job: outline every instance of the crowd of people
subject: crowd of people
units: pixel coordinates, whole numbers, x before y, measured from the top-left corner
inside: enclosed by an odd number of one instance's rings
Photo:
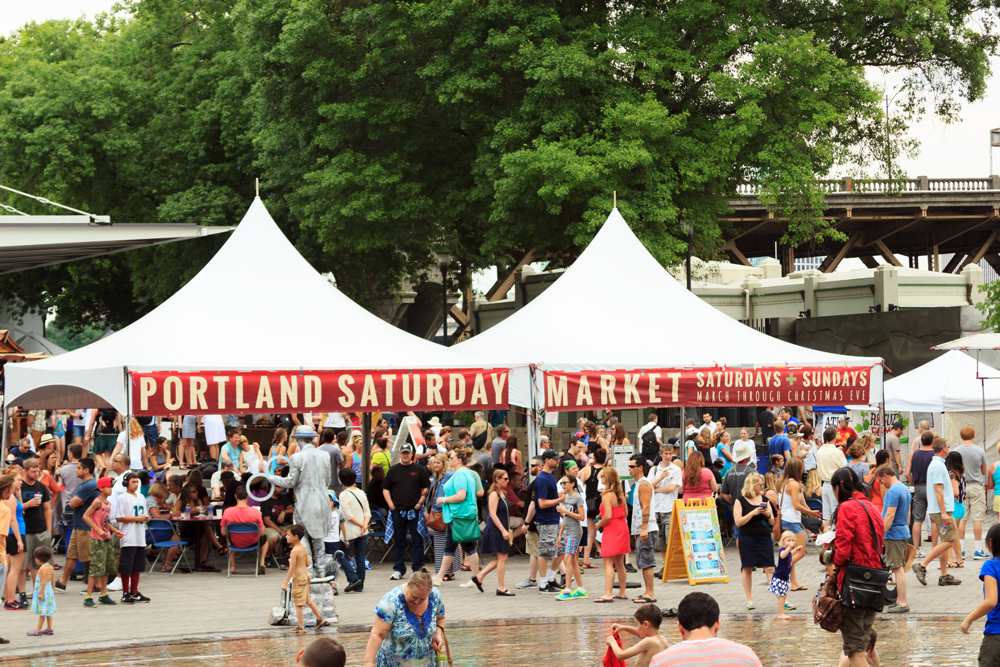
[[[964,568],[966,523],[973,522],[972,559],[989,560],[995,546],[982,536],[987,489],[996,487],[998,465],[989,466],[970,426],[961,430],[961,443],[953,449],[923,421],[913,451],[905,458],[898,442],[904,426],[892,424],[880,449],[872,433],[858,433],[844,420],[817,433],[804,410],[771,407],[734,439],[724,418],[688,419],[680,433],[666,438],[654,412],[638,431],[626,485],[609,461],[613,446],[631,444],[620,421],[607,412],[603,423],[585,419],[560,451],[543,435],[539,455],[524,461],[521,444],[506,425],[477,412],[470,427],[442,425],[435,417],[422,424],[422,442],[402,444],[392,464],[391,423],[384,419],[372,427],[370,485],[361,491],[360,420],[357,415],[268,415],[276,424],[318,426],[317,447],[331,458],[330,499],[333,519],[326,545],[345,573],[347,594],[365,589],[367,536],[374,521],[384,520],[394,548],[391,581],[406,578],[408,546],[413,576],[381,600],[373,634],[379,649],[393,644],[392,619],[405,605],[444,610],[435,589],[454,581],[484,593],[487,578],[496,575],[495,596],[508,598],[531,588],[565,602],[589,598],[582,576],[601,557],[606,585],[594,603],[628,600],[644,606],[656,604],[657,555],[665,562],[675,500],[716,497],[722,524],[729,524],[736,540],[747,610],[754,610],[753,572],[762,573],[777,604],[777,619],[788,620],[794,592],[809,590],[795,576],[807,540],[833,529],[831,575],[841,579],[846,562],[890,569],[897,596],[888,613],[908,613],[907,574],[926,586],[930,563],[939,561],[938,586],[962,584],[948,569]],[[5,610],[34,610],[40,618],[36,634],[51,634],[55,600],[78,563],[83,563],[87,606],[117,605],[107,591],[123,590],[121,603],[149,602],[137,586],[146,562],[148,521],[222,513],[218,533],[211,522],[191,524],[166,536],[168,541],[197,540],[203,569],[213,548],[236,571],[229,548],[260,544],[259,568],[289,568],[271,554],[283,553],[291,563],[286,576],[300,610],[312,603],[302,595],[300,562],[295,561],[294,494],[275,487],[267,501],[255,498],[254,474],[282,474],[297,445],[279,425],[269,448],[248,440],[231,415],[219,416],[222,428],[212,416],[176,418],[180,443],[176,462],[155,418],[145,423],[106,411],[83,411],[82,433],[67,411],[32,415],[31,432],[8,454],[0,481],[0,530],[8,535],[0,560]],[[873,614],[844,614],[844,655],[849,662],[870,659]],[[508,587],[506,561],[515,544],[529,555],[529,576]],[[65,523],[66,566],[52,565],[53,533]],[[209,463],[198,464],[189,448],[199,430],[204,431]],[[175,569],[182,550],[173,546],[156,555],[164,572]],[[626,594],[627,572],[641,572],[642,592],[632,598]],[[255,523],[258,534],[227,534],[227,524]],[[424,571],[424,540],[433,543],[434,572]],[[650,647],[652,621],[633,632]]]

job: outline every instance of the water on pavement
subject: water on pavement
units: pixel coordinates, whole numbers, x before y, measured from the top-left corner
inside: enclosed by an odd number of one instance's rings
[[[488,622],[450,629],[448,635],[456,667],[505,667],[515,665],[561,664],[587,666],[600,664],[606,649],[604,641],[610,630],[611,620],[567,619],[546,619],[533,623],[525,620]],[[269,633],[256,637],[173,644],[4,660],[0,651],[0,662],[6,667],[86,666],[91,667],[209,667],[238,666],[271,667],[294,664],[296,654],[314,638],[313,632],[303,637],[275,635]],[[813,625],[809,616],[798,616],[785,623],[763,615],[724,616],[721,636],[752,646],[765,667],[831,667],[837,664],[841,645],[839,634],[830,634]],[[877,619],[880,653],[882,665],[924,667],[976,666],[982,634],[962,635],[958,629],[961,619],[913,616],[902,620]],[[362,665],[368,634],[330,631],[345,646],[349,666]],[[673,643],[680,640],[675,623],[666,618],[661,631]],[[632,637],[622,636],[627,647]],[[125,632],[122,639],[135,639]]]

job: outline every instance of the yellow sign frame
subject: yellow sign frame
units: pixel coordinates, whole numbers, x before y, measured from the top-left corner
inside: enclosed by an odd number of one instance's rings
[[[691,586],[698,583],[729,582],[716,506],[714,498],[703,499],[675,500],[667,546],[667,555],[663,570],[662,581],[667,582],[671,580],[686,578]],[[726,576],[707,578],[696,577],[694,548],[689,538],[682,529],[682,525],[692,512],[712,512],[715,547]]]

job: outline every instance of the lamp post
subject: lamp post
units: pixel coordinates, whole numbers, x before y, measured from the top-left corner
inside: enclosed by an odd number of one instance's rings
[[[990,176],[994,175],[993,166],[993,147],[1000,147],[1000,128],[995,128],[990,131]]]
[[[691,272],[693,236],[693,230],[692,226],[682,220],[681,223],[682,228],[687,234],[686,268],[686,286],[689,292],[692,290],[692,279]]]
[[[447,272],[451,262],[451,254],[448,252],[438,252],[438,259],[442,277],[443,311],[443,345],[448,346],[448,333],[447,320],[448,314],[447,293],[446,280]]]

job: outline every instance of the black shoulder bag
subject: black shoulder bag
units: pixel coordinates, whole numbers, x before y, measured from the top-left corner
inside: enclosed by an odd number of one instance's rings
[[[883,611],[886,590],[889,574],[889,569],[885,568],[884,559],[880,553],[881,568],[872,568],[850,563],[845,566],[845,574],[841,589],[841,599],[844,607],[864,611],[872,611],[879,612]],[[878,541],[871,516],[866,507],[859,501],[855,501],[862,505],[869,522],[874,545],[878,547]]]

